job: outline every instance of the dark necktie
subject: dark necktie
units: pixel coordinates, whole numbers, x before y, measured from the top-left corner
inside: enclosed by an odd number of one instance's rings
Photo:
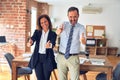
[[[72,39],[73,31],[73,27],[74,29],[73,25],[72,28],[71,28],[68,40],[66,50],[65,54],[65,58],[68,59],[70,54],[70,48]]]

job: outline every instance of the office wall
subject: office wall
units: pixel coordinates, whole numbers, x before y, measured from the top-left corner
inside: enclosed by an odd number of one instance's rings
[[[107,5],[109,4],[105,5],[101,5],[102,8],[103,6],[103,12],[99,14],[83,14],[81,10],[82,8],[82,6],[78,5],[66,5],[62,6],[58,5],[51,5],[49,11],[50,12],[49,15],[56,20],[53,22],[54,26],[55,27],[59,26],[62,22],[68,20],[67,15],[67,9],[71,6],[75,6],[79,8],[80,12],[79,22],[84,25],[86,26],[87,25],[105,25],[106,27],[106,36],[108,39],[108,46],[114,47],[118,47],[120,50],[120,35],[119,37],[120,32],[119,34],[120,30],[119,32],[120,28],[120,15],[119,17],[120,11],[120,1],[118,2],[117,2],[113,4]],[[119,49],[118,53],[120,53],[120,51]]]

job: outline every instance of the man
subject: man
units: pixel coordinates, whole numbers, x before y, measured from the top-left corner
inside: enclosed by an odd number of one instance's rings
[[[69,21],[70,22],[64,22],[61,26],[61,27],[56,30],[57,35],[61,36],[60,37],[59,55],[58,53],[57,57],[57,62],[58,74],[59,80],[67,80],[67,74],[69,70],[70,74],[71,80],[79,80],[79,74],[80,76],[79,71],[80,73],[79,68],[80,70],[79,62],[79,58],[78,54],[80,53],[80,44],[86,44],[85,34],[85,30],[84,26],[78,23],[79,13],[79,12],[78,8],[74,7],[70,7],[68,10],[68,15],[67,13]]]

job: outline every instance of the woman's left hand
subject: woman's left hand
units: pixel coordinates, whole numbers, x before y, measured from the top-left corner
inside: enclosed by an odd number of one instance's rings
[[[52,48],[52,42],[51,44],[50,39],[46,44],[46,48]]]

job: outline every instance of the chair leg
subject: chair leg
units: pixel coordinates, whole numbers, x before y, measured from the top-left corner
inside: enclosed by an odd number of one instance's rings
[[[30,75],[26,76],[27,78],[27,80],[30,80]]]
[[[25,77],[25,80],[30,80],[30,76],[28,75],[23,77]]]
[[[26,77],[27,76],[24,76],[24,80],[27,80]]]
[[[54,69],[51,73],[51,77],[50,75],[51,79],[52,80],[58,80],[57,77],[55,70]]]
[[[87,78],[86,74],[84,74],[80,76],[83,76],[83,80],[87,80]]]
[[[57,76],[56,75],[55,70],[53,70],[53,74],[55,78],[55,80],[57,80]]]
[[[53,80],[53,77],[51,73],[50,80]]]
[[[53,70],[51,74],[51,80],[55,80],[54,79],[57,80],[57,78],[55,70]],[[53,77],[54,77],[55,78],[53,78]]]

